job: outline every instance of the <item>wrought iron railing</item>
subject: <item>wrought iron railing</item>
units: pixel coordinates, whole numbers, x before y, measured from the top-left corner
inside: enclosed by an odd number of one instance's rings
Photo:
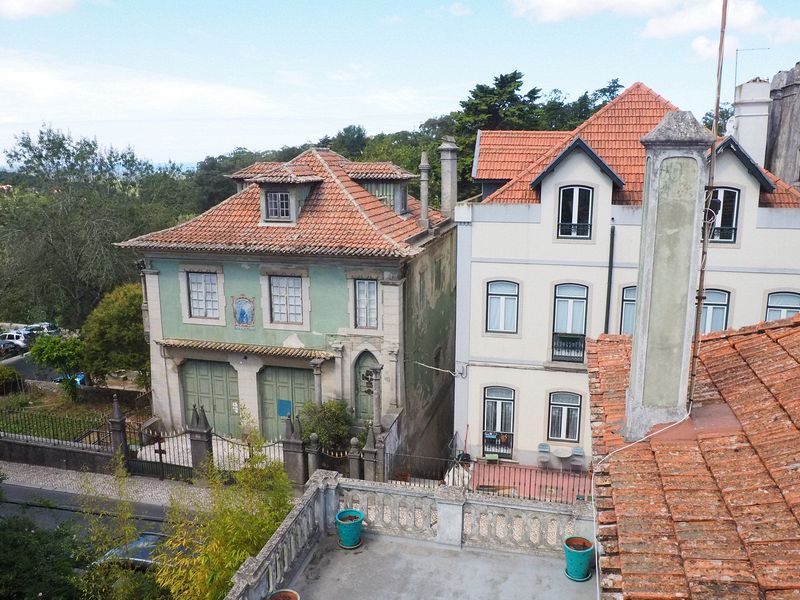
[[[103,415],[83,417],[71,417],[25,409],[9,409],[0,411],[0,437],[15,439],[23,441],[43,441],[51,445],[64,445],[93,449],[110,447],[111,442],[108,424],[108,416]]]
[[[581,334],[563,333],[553,332],[552,361],[577,362],[583,362],[585,350],[585,335]]]
[[[737,227],[715,227],[712,228],[710,240],[714,241],[734,243],[736,240]]]
[[[587,238],[591,237],[591,223],[558,223],[558,238]]]
[[[483,452],[484,456],[491,454],[495,454],[500,458],[512,458],[514,434],[509,432],[483,431]]]

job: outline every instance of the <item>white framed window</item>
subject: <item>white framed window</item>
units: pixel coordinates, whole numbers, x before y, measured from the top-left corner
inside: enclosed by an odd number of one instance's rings
[[[622,295],[620,330],[620,334],[632,334],[634,329],[636,302],[637,290],[636,286],[623,287]]]
[[[723,290],[707,289],[704,291],[705,297],[703,304],[701,318],[701,333],[703,334],[726,329],[729,304],[729,293]]]
[[[369,328],[376,329],[378,326],[378,286],[376,280],[368,279],[354,279],[355,291],[355,324],[356,328]]]
[[[277,323],[303,324],[302,278],[295,276],[269,276],[271,321]]]
[[[739,191],[731,188],[718,188],[713,191],[710,215],[706,215],[708,220],[713,222],[709,240],[713,242],[736,243],[739,196]]]
[[[769,321],[783,319],[795,316],[800,312],[800,294],[791,292],[775,292],[768,295],[767,307],[765,320]]]
[[[582,362],[584,358],[586,321],[588,290],[586,286],[578,284],[562,284],[555,286],[552,360],[556,361],[577,362]]]
[[[557,234],[557,238],[566,238],[587,239],[591,238],[592,198],[593,192],[592,188],[581,186],[572,186],[560,188]]]
[[[198,272],[187,272],[187,276],[189,299],[189,314],[190,318],[197,318],[214,319],[219,318],[219,305],[218,282],[216,273]]]
[[[506,281],[492,281],[487,283],[486,332],[517,333],[518,327],[518,309],[519,287],[517,283]]]
[[[484,415],[483,454],[495,454],[503,458],[511,458],[513,453],[514,423],[514,407],[515,393],[513,389],[499,386],[484,387]]]
[[[267,220],[288,220],[291,218],[290,203],[290,197],[288,192],[266,192],[266,208],[265,215]]]
[[[576,442],[579,440],[581,402],[581,396],[575,393],[563,392],[554,392],[550,394],[549,411],[548,440]]]

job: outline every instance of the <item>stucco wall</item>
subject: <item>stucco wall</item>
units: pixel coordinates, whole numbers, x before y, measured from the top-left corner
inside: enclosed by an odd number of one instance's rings
[[[452,229],[440,238],[428,244],[425,252],[411,260],[406,271],[404,319],[405,323],[405,374],[406,406],[403,419],[403,450],[413,441],[415,455],[439,456],[452,433],[453,419],[452,413],[453,375],[418,365],[415,361],[450,371],[454,370],[455,302],[455,253],[456,231]]]

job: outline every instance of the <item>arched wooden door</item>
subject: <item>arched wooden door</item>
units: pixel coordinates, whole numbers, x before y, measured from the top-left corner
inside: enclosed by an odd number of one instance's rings
[[[370,371],[380,366],[380,364],[371,352],[365,351],[358,358],[355,364],[354,374],[355,378],[355,415],[356,419],[365,422],[371,421],[373,417],[373,391]]]

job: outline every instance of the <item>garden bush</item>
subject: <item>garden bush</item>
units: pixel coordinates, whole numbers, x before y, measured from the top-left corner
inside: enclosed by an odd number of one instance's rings
[[[351,429],[353,425],[353,416],[345,400],[332,400],[319,405],[309,402],[303,405],[300,412],[300,419],[304,442],[308,443],[310,434],[315,432],[319,437],[320,444],[325,448],[332,450],[343,450],[348,447],[351,436]]]
[[[3,395],[17,391],[19,389],[22,380],[17,371],[10,367],[4,365],[0,365],[0,395]]]

